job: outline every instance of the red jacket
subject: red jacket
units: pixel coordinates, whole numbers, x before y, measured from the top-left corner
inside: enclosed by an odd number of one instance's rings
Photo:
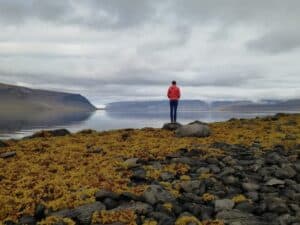
[[[181,95],[179,87],[178,87],[175,85],[171,85],[168,90],[168,94],[167,95],[170,100],[179,100],[179,99]]]

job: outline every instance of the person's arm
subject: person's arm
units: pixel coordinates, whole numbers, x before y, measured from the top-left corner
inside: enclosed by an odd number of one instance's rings
[[[169,88],[167,93],[167,97],[170,98],[170,88]]]

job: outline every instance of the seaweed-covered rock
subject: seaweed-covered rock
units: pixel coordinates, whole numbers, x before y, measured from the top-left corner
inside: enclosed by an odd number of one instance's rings
[[[37,222],[35,218],[31,216],[25,215],[26,216],[22,216],[19,220],[19,224],[22,225],[35,225],[36,223]]]

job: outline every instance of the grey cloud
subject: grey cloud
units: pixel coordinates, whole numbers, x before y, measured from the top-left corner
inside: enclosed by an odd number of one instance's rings
[[[282,30],[280,31],[272,32],[268,33],[257,39],[249,41],[246,46],[250,49],[258,50],[267,53],[275,54],[289,51],[297,48],[300,47],[300,34],[299,30],[288,31],[286,30]]]
[[[27,20],[34,19],[52,21],[54,22],[61,19],[67,15],[72,9],[71,0],[57,1],[51,1],[29,0],[24,1],[22,0],[0,0],[0,22],[4,24],[20,24],[25,23]]]

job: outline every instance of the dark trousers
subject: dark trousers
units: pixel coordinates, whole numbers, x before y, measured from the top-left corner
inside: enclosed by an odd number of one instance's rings
[[[177,118],[177,114],[178,100],[170,100],[170,118],[172,123],[175,123]]]

